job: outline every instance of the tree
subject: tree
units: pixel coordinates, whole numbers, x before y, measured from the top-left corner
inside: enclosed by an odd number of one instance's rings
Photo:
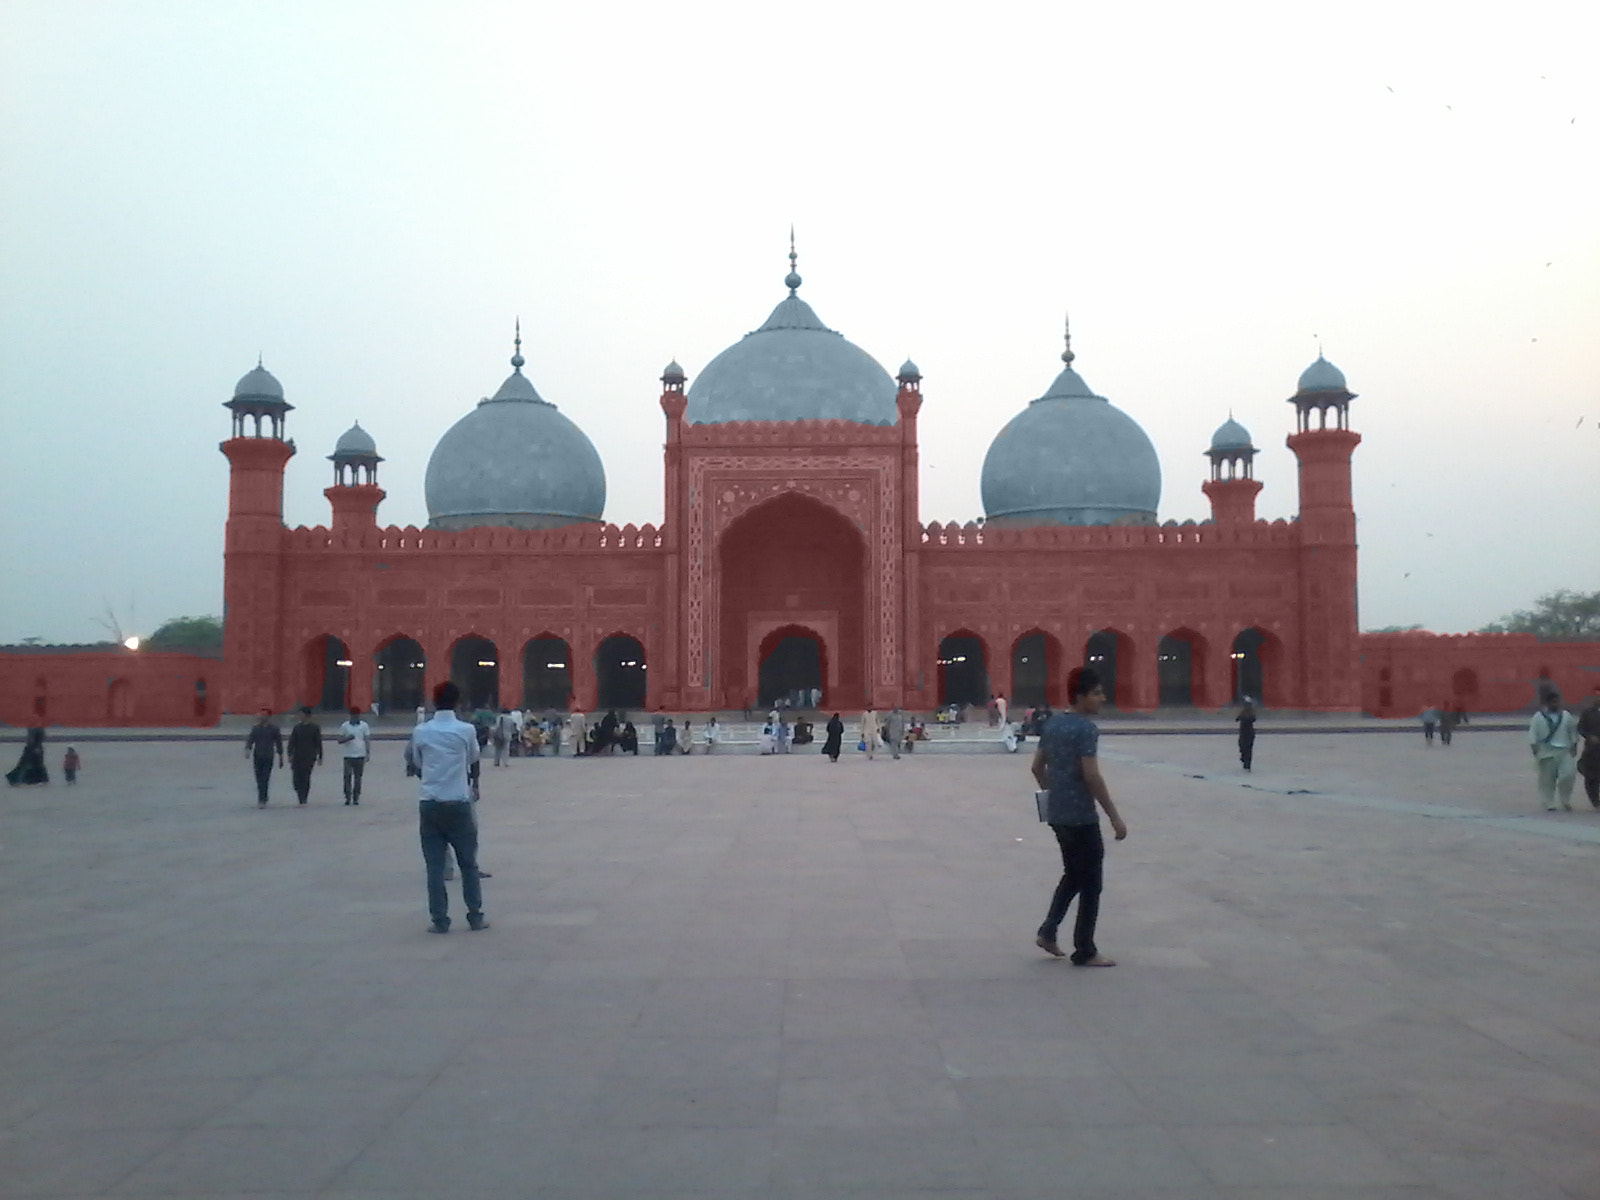
[[[1542,640],[1600,640],[1600,592],[1584,593],[1561,589],[1537,598],[1530,610],[1517,610],[1483,627],[1479,632],[1496,633],[1532,633]]]
[[[151,649],[184,651],[201,653],[221,651],[223,640],[223,624],[220,618],[212,616],[180,617],[168,620],[155,630],[145,644]]]
[[[1376,634],[1389,634],[1419,631],[1423,629],[1422,624],[1410,624],[1406,625],[1392,625],[1365,631]]]

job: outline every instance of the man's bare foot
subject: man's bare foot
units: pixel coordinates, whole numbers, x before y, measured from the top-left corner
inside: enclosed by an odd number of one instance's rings
[[[1041,935],[1036,938],[1036,945],[1050,955],[1057,958],[1067,957],[1065,953],[1056,942]]]
[[[1083,967],[1113,967],[1117,965],[1115,961],[1102,955],[1097,954],[1089,960],[1074,963],[1073,965]]]

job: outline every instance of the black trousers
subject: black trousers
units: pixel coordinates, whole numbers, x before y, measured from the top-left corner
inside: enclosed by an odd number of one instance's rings
[[[363,774],[366,761],[360,758],[343,758],[343,784],[345,801],[359,804]]]
[[[307,803],[311,782],[311,774],[315,765],[314,761],[302,763],[291,759],[290,763],[293,786],[300,804]]]
[[[1094,939],[1101,893],[1104,849],[1100,826],[1096,823],[1088,825],[1052,825],[1062,855],[1063,873],[1053,896],[1048,914],[1038,931],[1039,936],[1055,942],[1060,926],[1073,899],[1079,900],[1074,929],[1072,961],[1079,964],[1089,961],[1098,954]]]
[[[253,761],[253,765],[258,793],[258,804],[265,805],[268,800],[268,791],[273,765],[273,759],[256,757]]]
[[[1240,734],[1238,743],[1240,760],[1243,767],[1248,770],[1252,767],[1253,759],[1253,748],[1255,737],[1253,731],[1250,735]]]

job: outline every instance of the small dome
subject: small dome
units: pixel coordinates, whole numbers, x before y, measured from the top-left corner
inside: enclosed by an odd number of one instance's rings
[[[994,439],[985,458],[981,478],[982,498],[989,523],[1003,526],[1154,524],[1161,491],[1160,466],[1152,443],[1137,422],[1091,390],[1072,367],[1068,351],[1067,364],[1046,393],[1013,418]]]
[[[683,367],[674,359],[664,368],[661,381],[668,384],[679,384],[684,383],[687,377]]]
[[[1211,451],[1240,450],[1253,449],[1251,437],[1247,429],[1230,416],[1216,431],[1211,440],[1210,447]]]
[[[233,398],[263,398],[279,400],[284,399],[284,392],[278,380],[260,364],[241,377],[236,385]]]
[[[1346,381],[1342,372],[1319,353],[1318,359],[1302,372],[1298,380],[1297,391],[1302,393],[1346,390]]]
[[[686,421],[697,425],[739,421],[786,422],[805,420],[836,419],[872,425],[893,425],[897,419],[896,386],[883,367],[858,347],[825,326],[806,302],[792,293],[777,305],[765,323],[707,363],[687,392]],[[800,286],[798,276],[791,272],[790,289]]]
[[[916,381],[921,379],[920,370],[914,362],[908,358],[901,366],[897,375],[897,379],[903,381]]]
[[[485,526],[538,529],[602,520],[606,491],[605,471],[593,444],[575,424],[540,396],[521,372],[521,353],[513,359],[514,371],[494,394],[457,422],[441,438],[430,457],[425,478],[425,495],[432,528],[454,530]]]
[[[334,450],[334,457],[363,457],[376,456],[377,450],[374,439],[356,422],[353,426],[338,438]]]

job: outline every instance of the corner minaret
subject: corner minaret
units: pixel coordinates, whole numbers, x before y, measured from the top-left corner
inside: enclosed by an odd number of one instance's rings
[[[248,713],[266,707],[280,712],[287,703],[279,668],[285,657],[279,647],[284,533],[282,506],[284,469],[296,446],[284,437],[286,415],[294,407],[285,401],[282,386],[258,361],[258,365],[239,380],[231,400],[223,405],[232,412],[232,437],[218,446],[230,462],[230,487],[224,562],[224,678],[222,708],[225,713]]]
[[[1297,430],[1285,442],[1299,459],[1301,705],[1310,710],[1359,712],[1358,668],[1357,545],[1351,481],[1351,456],[1362,438],[1349,428],[1348,408],[1355,395],[1347,389],[1344,374],[1320,355],[1302,374],[1291,402],[1296,408]]]
[[[376,510],[386,494],[377,484],[376,475],[377,465],[383,461],[371,436],[357,422],[337,440],[334,453],[327,457],[334,464],[335,484],[323,491],[332,509],[332,531],[336,534],[376,528]]]
[[[1212,464],[1211,479],[1202,485],[1202,491],[1211,501],[1213,522],[1220,526],[1251,524],[1255,519],[1255,500],[1263,484],[1253,479],[1253,459],[1258,451],[1252,444],[1249,432],[1230,415],[1228,420],[1216,430],[1206,453]]]

